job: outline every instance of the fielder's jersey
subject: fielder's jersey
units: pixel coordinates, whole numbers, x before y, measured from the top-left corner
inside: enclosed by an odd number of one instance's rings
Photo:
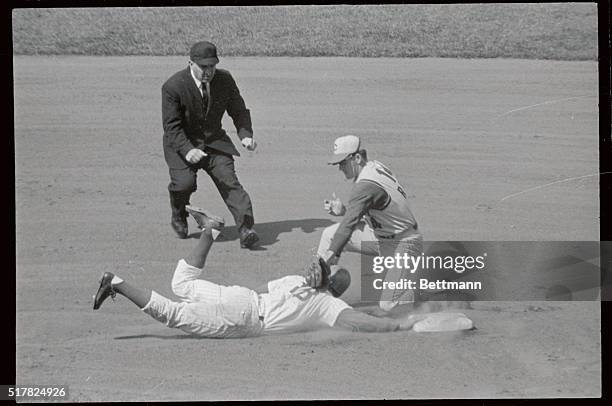
[[[268,292],[260,295],[263,302],[264,333],[287,333],[318,329],[324,327],[333,327],[341,311],[351,307],[340,299],[333,297],[330,293],[313,289],[308,286],[304,277],[297,275],[291,275],[268,282]]]
[[[410,209],[405,191],[390,170],[381,163],[377,161],[368,161],[357,178],[356,182],[370,182],[384,189],[388,196],[383,208],[379,209],[369,209],[364,218],[374,231],[375,235],[385,237],[394,235],[416,227],[417,224],[413,214]]]

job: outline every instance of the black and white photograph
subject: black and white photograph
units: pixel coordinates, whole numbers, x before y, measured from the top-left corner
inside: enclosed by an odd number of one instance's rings
[[[602,303],[611,298],[609,271],[612,246],[603,236],[601,189],[612,173],[599,159],[610,145],[609,98],[602,94],[601,21],[609,21],[609,2],[271,5],[96,5],[25,1],[11,10],[15,204],[15,383],[4,382],[2,398],[25,402],[101,402],[327,400],[542,399],[602,398]]]

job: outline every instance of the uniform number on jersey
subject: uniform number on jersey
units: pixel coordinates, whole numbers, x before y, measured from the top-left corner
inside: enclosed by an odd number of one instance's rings
[[[395,183],[397,183],[397,181],[391,172],[391,171],[384,167],[385,166],[379,165],[381,166],[376,166],[375,169],[379,174],[387,177]]]
[[[307,286],[301,285],[303,286],[296,286],[289,291],[293,296],[303,301],[308,300],[315,292],[315,290]]]
[[[403,188],[399,185],[397,181],[394,177],[392,173],[388,169],[381,165],[380,167],[375,167],[375,169],[379,174],[387,177],[392,180],[395,184],[398,184],[397,189],[398,192],[406,199],[407,199],[407,195]]]
[[[406,193],[403,188],[399,185],[397,186],[397,190],[406,200],[407,198],[407,197]]]

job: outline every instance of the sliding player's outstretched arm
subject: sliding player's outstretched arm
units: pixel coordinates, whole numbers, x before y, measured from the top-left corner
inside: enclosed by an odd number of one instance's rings
[[[369,315],[352,309],[344,309],[339,315],[334,326],[340,328],[347,329],[358,332],[385,332],[401,330],[410,330],[415,323],[425,317],[421,315],[410,315],[404,318],[398,319],[394,319],[386,317],[378,317]]]

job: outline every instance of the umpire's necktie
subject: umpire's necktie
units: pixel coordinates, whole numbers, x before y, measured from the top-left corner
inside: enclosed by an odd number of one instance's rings
[[[210,86],[209,82],[202,82],[201,85],[203,103],[206,107],[205,117],[208,113],[210,108]]]

